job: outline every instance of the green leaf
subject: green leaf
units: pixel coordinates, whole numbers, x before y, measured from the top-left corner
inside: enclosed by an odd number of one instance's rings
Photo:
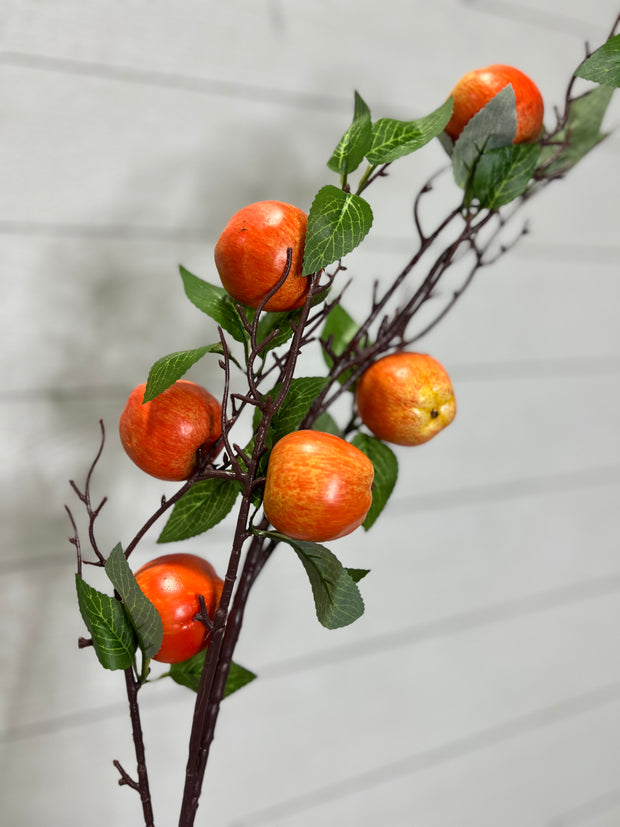
[[[581,64],[575,72],[576,76],[607,86],[616,88],[620,86],[620,33],[612,37]]]
[[[374,523],[385,506],[394,488],[398,475],[398,461],[392,450],[377,438],[360,433],[353,438],[352,443],[371,460],[375,473],[373,485],[373,495],[371,507],[363,523],[364,530],[368,530]]]
[[[454,98],[450,97],[445,103],[429,115],[423,118],[412,121],[401,121],[387,118],[378,120],[372,127],[372,140],[371,147],[367,155],[368,161],[374,165],[389,163],[414,152],[442,133],[452,114]]]
[[[208,352],[223,354],[223,348],[220,342],[190,350],[175,352],[161,358],[151,366],[144,396],[143,403],[149,402],[173,384],[186,373],[189,368],[203,357]]]
[[[233,300],[225,290],[209,283],[192,274],[181,266],[180,271],[186,295],[195,306],[212,319],[239,342],[244,342],[247,337],[241,318]]]
[[[328,168],[337,173],[344,176],[356,169],[364,158],[370,144],[372,127],[370,110],[356,90],[354,102],[354,116],[351,125],[338,144],[327,164]]]
[[[326,628],[335,629],[350,625],[364,613],[364,602],[355,581],[331,551],[321,544],[292,539],[278,532],[266,531],[256,531],[259,535],[269,537],[286,543],[294,549],[307,572],[312,588],[318,621]]]
[[[472,182],[472,192],[484,208],[497,209],[525,193],[535,171],[540,152],[540,145],[521,143],[484,152],[476,164]]]
[[[332,185],[327,185],[318,192],[311,207],[308,220],[304,259],[303,272],[307,275],[318,271],[341,258],[358,246],[370,230],[373,220],[373,215],[369,204],[360,196],[346,192]]]
[[[545,146],[540,155],[539,174],[543,177],[561,174],[567,171],[577,163],[592,149],[607,136],[600,131],[603,119],[614,91],[610,86],[599,86],[570,102],[567,125],[555,138],[556,146]]]
[[[453,172],[456,183],[462,188],[467,189],[473,175],[475,166],[483,152],[500,147],[513,144],[517,126],[514,88],[509,84],[490,100],[468,123],[455,143],[452,158]]]
[[[91,635],[96,654],[103,667],[111,670],[126,669],[132,666],[137,644],[132,625],[121,603],[116,599],[98,591],[85,582],[80,575],[76,573],[76,586],[80,613]]]
[[[343,433],[337,422],[335,420],[328,412],[324,412],[317,417],[312,427],[313,430],[329,433],[343,438]]]
[[[326,377],[300,377],[292,380],[289,390],[281,407],[274,415],[271,421],[271,429],[274,442],[289,433],[298,429],[315,399],[328,384],[330,380]],[[280,386],[278,385],[270,394],[277,395]]]
[[[129,566],[120,544],[118,544],[109,555],[105,565],[105,571],[122,600],[126,612],[137,636],[139,646],[143,653],[145,658],[152,658],[160,649],[163,637],[162,621],[155,607],[142,592]]]
[[[338,356],[342,354],[359,329],[358,325],[340,304],[336,304],[329,313],[326,319],[321,336],[321,342],[325,345],[329,344],[332,353]],[[322,350],[324,360],[330,369],[334,361],[324,346]],[[348,379],[352,371],[348,370],[338,376],[338,381],[342,384]],[[367,337],[363,337],[362,346],[368,342]],[[354,390],[351,386],[349,390]]]
[[[307,572],[312,588],[318,621],[326,628],[335,629],[350,625],[364,613],[364,605],[362,597],[354,580],[330,550],[320,544],[289,539],[285,540],[296,552]]]
[[[198,691],[201,676],[206,655],[206,650],[202,650],[192,657],[184,661],[172,664],[171,665],[169,674],[175,682],[196,692]]]
[[[240,689],[244,686],[251,682],[257,677],[256,674],[245,668],[233,662],[232,661],[228,675],[224,693],[224,697],[227,697]]]
[[[356,583],[363,579],[366,575],[370,573],[370,570],[363,569],[349,568],[345,568],[346,571],[349,575]]]
[[[328,344],[332,352],[337,356],[342,354],[359,329],[359,326],[342,306],[341,304],[335,304],[327,316],[320,339],[322,343]],[[331,368],[333,364],[333,360],[325,348],[322,348],[323,356],[328,367]]]
[[[221,479],[210,479],[197,483],[177,501],[169,518],[157,542],[163,543],[183,540],[206,532],[222,521],[231,510],[240,491],[239,483],[233,480]]]
[[[197,693],[206,655],[206,649],[187,660],[170,666],[170,675],[174,681]],[[255,674],[233,662],[230,666],[224,693],[224,697],[226,697],[244,686],[256,678]]]

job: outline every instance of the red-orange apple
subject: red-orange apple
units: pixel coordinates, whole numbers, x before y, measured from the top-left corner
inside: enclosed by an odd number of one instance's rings
[[[453,89],[454,107],[452,116],[445,129],[446,133],[454,140],[458,138],[469,120],[497,94],[510,83],[513,87],[516,105],[517,127],[514,143],[535,141],[540,135],[543,123],[544,105],[539,89],[529,77],[516,68],[501,64],[495,64],[484,68],[473,70],[462,77]]]
[[[219,603],[224,583],[217,575],[212,565],[206,560],[196,555],[185,553],[177,553],[162,556],[142,566],[135,574],[138,585],[159,613],[163,628],[162,645],[153,659],[164,663],[178,663],[192,657],[207,646],[209,637],[208,628],[196,616],[201,610],[199,595],[204,597],[206,610],[211,620]]]
[[[418,445],[428,441],[453,421],[456,413],[456,404],[450,378],[441,364],[429,355],[409,352],[397,352],[377,360],[362,374],[355,391],[357,407],[361,419],[376,437],[391,443],[408,446]]]
[[[188,478],[196,468],[198,447],[204,446],[204,450],[209,451],[221,435],[221,406],[217,399],[203,387],[187,380],[179,380],[148,403],[143,403],[146,382],[132,390],[120,419],[119,431],[122,444],[129,457],[146,473],[162,480],[180,481]]]
[[[283,284],[264,306],[267,311],[286,311],[298,308],[304,303],[309,287],[309,279],[302,274],[307,222],[307,215],[295,206],[277,201],[261,201],[242,208],[231,218],[217,241],[215,248],[215,262],[222,283],[227,292],[240,303],[256,308],[283,277],[287,266],[287,250],[292,249],[292,261],[289,273]]]
[[[319,431],[301,430],[286,435],[277,442],[270,455],[266,477],[263,505],[266,516],[277,530],[294,539],[319,542],[340,538],[354,531],[364,520],[372,502],[372,487],[374,471],[371,461],[357,448],[340,437]]]

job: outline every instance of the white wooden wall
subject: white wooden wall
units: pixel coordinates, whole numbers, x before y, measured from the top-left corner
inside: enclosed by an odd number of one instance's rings
[[[378,116],[415,117],[435,109],[465,70],[493,62],[516,64],[538,81],[551,113],[583,51],[583,41],[602,42],[619,10],[617,0],[382,0],[120,1],[4,0],[0,6],[1,87],[0,216],[2,379],[0,618],[2,657],[0,679],[2,824],[8,827],[138,825],[138,796],[118,785],[112,758],[134,767],[122,678],[99,668],[91,651],[77,651],[76,640],[83,630],[74,595],[74,563],[64,502],[75,504],[66,480],[82,481],[97,445],[99,417],[110,434],[94,487],[109,498],[99,525],[102,546],[129,539],[168,488],[133,468],[117,443],[116,422],[128,391],[144,378],[155,357],[215,340],[214,331],[182,294],[177,264],[213,280],[212,246],[231,212],[255,199],[278,198],[307,208],[317,188],[331,179],[324,163],[349,120],[356,88]],[[197,824],[230,827],[335,825],[415,827],[611,827],[620,823],[620,552],[618,540],[620,461],[618,165],[620,144],[617,133],[529,210],[533,234],[497,266],[484,271],[452,315],[422,343],[453,373],[459,406],[458,419],[435,443],[400,454],[402,473],[393,501],[375,530],[340,540],[336,550],[346,565],[373,569],[362,585],[367,614],[351,628],[329,633],[317,624],[304,571],[284,548],[273,559],[252,596],[237,658],[261,678],[225,703]],[[415,187],[444,161],[440,146],[431,146],[399,165],[369,196],[376,211],[376,229],[349,269],[361,285],[349,308],[361,314],[371,278],[395,273],[407,259],[412,237],[410,206]],[[164,681],[142,694],[158,825],[176,824],[193,696]],[[224,569],[228,538],[226,525],[188,544]],[[191,376],[216,390],[222,381],[214,361],[200,363]],[[136,556],[136,563],[162,552],[154,531]],[[619,125],[617,100],[607,126]]]

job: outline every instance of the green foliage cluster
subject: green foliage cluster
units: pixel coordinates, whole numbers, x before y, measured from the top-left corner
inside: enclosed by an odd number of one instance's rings
[[[95,589],[85,582],[80,574],[76,574],[76,584],[80,611],[91,635],[95,652],[104,667],[110,669],[127,669],[133,665],[136,652],[139,646],[143,656],[143,667],[141,674],[145,673],[147,662],[161,647],[163,632],[161,620],[155,608],[140,589],[127,562],[122,548],[119,543],[108,556],[104,569],[121,600],[115,599]]]

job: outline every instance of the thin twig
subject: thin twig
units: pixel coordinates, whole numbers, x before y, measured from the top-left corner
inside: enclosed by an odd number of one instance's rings
[[[84,560],[84,563],[101,566],[105,565],[105,556],[100,552],[96,540],[94,528],[95,522],[107,500],[105,496],[96,508],[93,509],[91,495],[91,484],[93,474],[102,454],[105,442],[105,430],[103,421],[100,420],[101,439],[99,447],[94,459],[87,473],[84,490],[82,492],[73,479],[68,482],[86,509],[89,520],[89,527],[88,531],[91,546],[97,558],[96,562]],[[71,521],[77,538],[77,534],[71,513],[67,507]],[[81,571],[82,558],[80,553],[78,564],[79,571]],[[80,546],[72,540],[78,551]]]

